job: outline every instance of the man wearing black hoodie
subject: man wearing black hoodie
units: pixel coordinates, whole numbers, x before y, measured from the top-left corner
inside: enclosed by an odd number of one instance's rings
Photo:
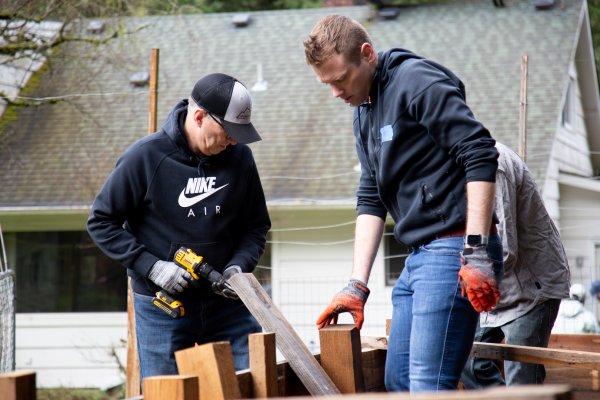
[[[262,140],[251,123],[251,98],[245,87],[233,77],[222,74],[209,74],[196,83],[189,98],[182,100],[176,105],[159,131],[139,140],[126,150],[95,199],[88,220],[88,231],[101,250],[126,267],[132,283],[141,378],[158,375],[177,374],[174,351],[209,342],[227,341],[231,343],[236,369],[248,368],[248,334],[260,331],[260,326],[230,288],[201,281],[199,288],[191,288],[191,275],[173,262],[174,253],[181,247],[188,247],[201,256],[227,279],[234,273],[252,271],[263,253],[270,224],[265,198],[252,152],[246,144]],[[174,319],[152,304],[152,297],[161,289],[170,293],[183,303],[186,312],[181,319]]]
[[[336,321],[338,313],[350,311],[358,328],[362,327],[365,302],[369,294],[367,283],[380,242],[387,213],[391,215],[395,223],[394,235],[397,240],[411,247],[412,251],[392,292],[393,313],[387,352],[385,380],[388,391],[436,391],[456,388],[463,367],[470,352],[479,312],[491,310],[499,300],[498,280],[502,273],[502,244],[493,224],[494,186],[498,154],[488,130],[476,120],[466,103],[464,85],[449,69],[401,48],[377,54],[366,29],[357,22],[345,16],[330,15],[318,22],[304,42],[306,60],[320,81],[330,87],[334,96],[355,107],[354,120],[357,153],[361,164],[361,175],[357,192],[357,213],[353,267],[349,284],[336,295],[317,321],[319,328]]]

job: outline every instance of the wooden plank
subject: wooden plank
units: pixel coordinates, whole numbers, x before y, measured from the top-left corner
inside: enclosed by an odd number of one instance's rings
[[[599,370],[595,369],[575,369],[563,366],[546,366],[546,383],[561,384],[569,384],[575,390],[574,399],[600,399],[600,378]],[[600,335],[596,334],[551,334],[549,342],[549,348],[577,350],[595,352],[600,352]]]
[[[274,333],[259,333],[249,335],[249,348],[250,370],[252,381],[254,397],[261,398],[278,397],[277,367],[276,356],[276,337]]]
[[[471,356],[481,358],[516,361],[537,364],[564,366],[583,369],[600,369],[600,353],[586,351],[522,346],[492,343],[474,342],[473,347],[471,352]],[[361,338],[362,349],[387,349],[387,337],[366,336]]]
[[[361,362],[366,392],[385,392],[384,378],[384,374],[386,355],[386,351],[377,349],[368,349],[361,352]],[[277,363],[277,377],[279,396],[282,397],[305,396],[309,395],[308,391],[299,379],[286,360]],[[253,392],[251,375],[250,370],[236,371],[242,399],[255,397]],[[315,359],[319,360],[320,355],[315,355]]]
[[[126,378],[126,383],[125,387],[126,391],[126,396],[130,398],[135,397],[141,394],[141,387],[139,362],[139,358],[137,348],[137,342],[135,328],[134,298],[131,283],[131,278],[128,276],[127,303],[128,320],[127,353]]]
[[[143,390],[143,396],[144,400],[199,400],[199,392],[198,377],[186,375],[169,375],[167,376],[153,376],[144,379]]]
[[[356,328],[354,324],[342,324],[338,325],[330,325],[323,328],[319,332],[321,355],[321,363],[322,367],[342,393],[359,393],[364,392],[364,381],[362,372],[361,357],[360,331]]]
[[[237,381],[232,351],[229,342],[214,342],[174,352],[179,374],[198,376],[200,400],[214,400],[237,399],[241,397]]]
[[[435,393],[410,393],[404,392],[386,393],[356,394],[340,395],[324,397],[325,396],[313,397],[298,397],[294,400],[310,399],[333,400],[445,400],[504,400],[508,399],[513,400],[571,400],[571,391],[568,385],[520,385],[507,387],[499,387],[477,390],[463,390],[459,391],[455,390]]]
[[[532,347],[502,344],[474,342],[471,354],[474,357],[481,358],[507,360],[536,364],[569,366],[572,368],[577,368],[600,369],[600,353],[581,351],[559,349]]]
[[[9,372],[0,374],[0,399],[5,400],[36,400],[36,372],[29,370],[21,370],[19,371]]]
[[[600,352],[600,334],[551,334],[548,346],[550,348],[576,350],[594,352]]]
[[[277,347],[285,358],[289,361],[290,365],[312,396],[339,394],[340,392],[306,346],[254,276],[250,273],[240,273],[232,276],[229,281],[238,295],[266,332],[275,332]]]
[[[378,349],[362,350],[361,358],[362,368],[365,387],[365,392],[386,392],[384,378],[386,357],[387,351]]]
[[[387,350],[388,344],[388,336],[361,336],[361,346],[363,350],[369,349]]]

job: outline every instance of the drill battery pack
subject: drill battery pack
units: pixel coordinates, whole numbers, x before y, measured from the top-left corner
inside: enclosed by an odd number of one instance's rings
[[[185,315],[185,311],[182,303],[169,295],[163,291],[158,291],[152,301],[153,304],[173,318],[178,319]]]

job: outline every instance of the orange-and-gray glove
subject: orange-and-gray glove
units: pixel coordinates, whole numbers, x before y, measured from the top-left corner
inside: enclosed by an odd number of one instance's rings
[[[459,280],[462,290],[462,295],[467,294],[469,300],[473,307],[477,312],[490,311],[498,302],[500,298],[500,293],[497,280],[493,268],[493,264],[487,253],[485,246],[477,247],[466,247],[460,255],[462,265],[459,271]]]
[[[349,312],[353,318],[357,329],[361,329],[364,321],[364,307],[370,292],[366,284],[356,279],[351,279],[346,287],[335,295],[330,303],[317,320],[317,327],[320,329],[332,323],[337,324],[338,314],[345,312]]]

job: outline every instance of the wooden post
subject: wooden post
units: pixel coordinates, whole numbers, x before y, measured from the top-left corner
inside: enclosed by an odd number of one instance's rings
[[[249,335],[249,346],[250,372],[251,372],[254,397],[259,398],[278,397],[278,391],[275,333],[257,333]]]
[[[180,375],[170,375],[166,376],[154,376],[144,379],[143,398],[145,400],[163,400],[167,399],[172,400],[198,400],[199,396],[198,392],[199,388],[198,383],[198,377],[194,376]]]
[[[233,356],[229,342],[214,342],[175,352],[175,356],[179,373],[187,375],[198,376],[200,400],[214,400],[237,399],[241,398],[238,382],[236,375]]]
[[[137,349],[137,342],[135,330],[135,320],[133,292],[131,286],[131,278],[128,277],[128,290],[127,301],[128,323],[127,368],[126,366],[126,397],[130,398],[138,396],[141,394],[141,385],[140,378],[139,361]]]
[[[364,392],[364,380],[362,372],[360,333],[354,324],[342,325],[330,325],[323,328],[319,331],[321,355],[320,360],[323,368],[342,393],[346,394],[351,393],[359,393]]]
[[[261,325],[266,332],[275,332],[277,347],[312,396],[340,394],[338,389],[294,330],[291,325],[276,306],[257,280],[251,273],[239,273],[233,275],[228,281],[249,310]]]
[[[522,55],[521,66],[521,77],[520,98],[519,131],[519,147],[518,151],[519,155],[523,161],[526,161],[526,147],[527,102],[527,95],[528,61],[528,56],[526,53]]]
[[[36,400],[36,375],[35,371],[27,371],[23,370],[0,374],[0,399],[5,400]]]
[[[127,356],[126,379],[126,397],[138,397],[141,393],[139,362],[135,329],[135,321],[133,301],[133,295],[131,285],[131,279],[128,277],[128,294],[127,298],[128,326],[128,339]],[[148,133],[152,135],[156,130],[157,97],[158,79],[159,49],[152,48],[150,58],[150,91],[149,122]]]
[[[159,59],[159,49],[155,48],[151,48],[150,67],[150,97],[149,120],[149,133],[154,133],[157,129],[157,97],[158,81]]]

